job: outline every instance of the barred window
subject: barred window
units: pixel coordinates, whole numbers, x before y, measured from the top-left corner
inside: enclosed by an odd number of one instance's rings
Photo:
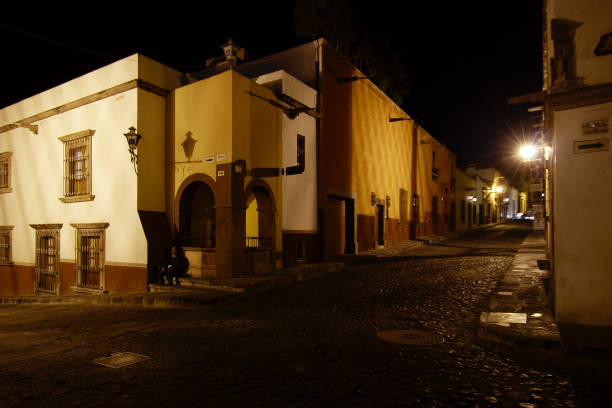
[[[76,282],[76,287],[98,290],[105,290],[104,267],[105,229],[108,227],[109,223],[96,223],[94,224],[71,224],[76,230],[75,242],[76,246],[75,262]]]
[[[11,160],[12,152],[4,152],[0,154],[0,193],[7,193],[12,191],[11,180]]]
[[[14,226],[0,226],[0,264],[10,264],[12,259],[11,254],[11,233]]]
[[[59,265],[60,243],[60,230],[63,224],[37,224],[30,226],[36,230],[36,246],[35,253],[36,257],[35,272],[35,289],[36,293],[44,293],[59,294]]]
[[[59,199],[64,202],[89,201],[95,197],[91,194],[91,138],[95,131],[91,130],[86,130],[59,138],[64,144],[64,184],[64,196]]]

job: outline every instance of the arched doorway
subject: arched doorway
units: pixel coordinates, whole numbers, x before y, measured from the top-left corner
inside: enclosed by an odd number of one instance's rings
[[[246,187],[246,245],[248,256],[247,264],[250,271],[255,274],[261,274],[273,271],[273,261],[275,226],[275,206],[272,192],[267,183],[261,180],[254,180]]]
[[[190,247],[209,248],[215,248],[216,244],[216,223],[215,200],[213,191],[207,184],[201,181],[194,181],[185,188],[180,198],[178,227],[179,241],[181,245]]]
[[[247,206],[246,217],[246,225],[247,247],[272,248],[275,229],[275,208],[272,194],[267,185],[255,184],[251,185],[250,183],[246,190],[246,202]]]

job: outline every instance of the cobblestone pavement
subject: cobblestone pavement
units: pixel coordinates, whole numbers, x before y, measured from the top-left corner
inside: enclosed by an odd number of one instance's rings
[[[478,317],[500,277],[510,265],[514,251],[527,231],[516,226],[499,226],[462,239],[407,250],[367,263],[354,265],[342,271],[302,282],[293,286],[248,298],[240,303],[195,309],[152,309],[121,306],[72,305],[0,305],[0,407],[45,406],[143,406],[369,406],[480,406],[526,407],[543,406],[572,406],[583,397],[576,392],[565,358],[521,349],[478,344],[475,339]],[[424,345],[405,345],[386,342],[377,336],[378,331],[416,329],[443,337],[444,343]],[[151,357],[128,367],[114,369],[93,363],[94,359],[120,351],[136,353]],[[586,405],[594,405],[600,400],[589,398]]]

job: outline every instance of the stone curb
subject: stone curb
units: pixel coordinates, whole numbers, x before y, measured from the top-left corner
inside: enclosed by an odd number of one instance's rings
[[[548,275],[547,271],[542,271],[538,266],[538,260],[546,259],[545,243],[543,237],[537,233],[531,232],[523,241],[513,259],[512,265],[504,274],[491,294],[486,310],[482,311],[478,324],[478,341],[487,344],[503,344],[513,346],[535,348],[555,353],[560,352],[563,348],[562,340],[555,322],[543,281]],[[516,317],[525,318],[525,323],[517,323],[502,321],[496,323],[494,318],[489,322],[489,316],[498,316],[499,312],[510,318]]]
[[[124,305],[154,307],[184,307],[211,306],[236,302],[256,294],[286,287],[301,281],[332,273],[339,272],[348,267],[347,263],[318,263],[290,268],[270,277],[245,286],[243,291],[229,291],[204,288],[180,293],[155,292],[132,294],[100,294],[46,295],[10,296],[0,297],[0,304],[84,304],[107,305]]]

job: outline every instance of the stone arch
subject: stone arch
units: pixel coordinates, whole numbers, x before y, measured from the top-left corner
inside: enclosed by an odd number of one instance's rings
[[[213,179],[208,175],[201,173],[197,173],[189,176],[182,182],[175,196],[173,210],[173,215],[174,229],[177,239],[182,246],[209,247],[215,248],[216,244],[215,240],[216,232],[216,212],[215,208],[216,198],[216,185]]]
[[[275,221],[276,209],[274,195],[268,183],[260,179],[252,179],[245,189],[245,193],[247,210],[247,224],[246,228],[247,234],[247,242],[251,238],[258,238],[259,243],[252,242],[247,244],[251,246],[269,246],[269,249],[274,249],[275,225]],[[256,216],[252,212],[256,210]]]

